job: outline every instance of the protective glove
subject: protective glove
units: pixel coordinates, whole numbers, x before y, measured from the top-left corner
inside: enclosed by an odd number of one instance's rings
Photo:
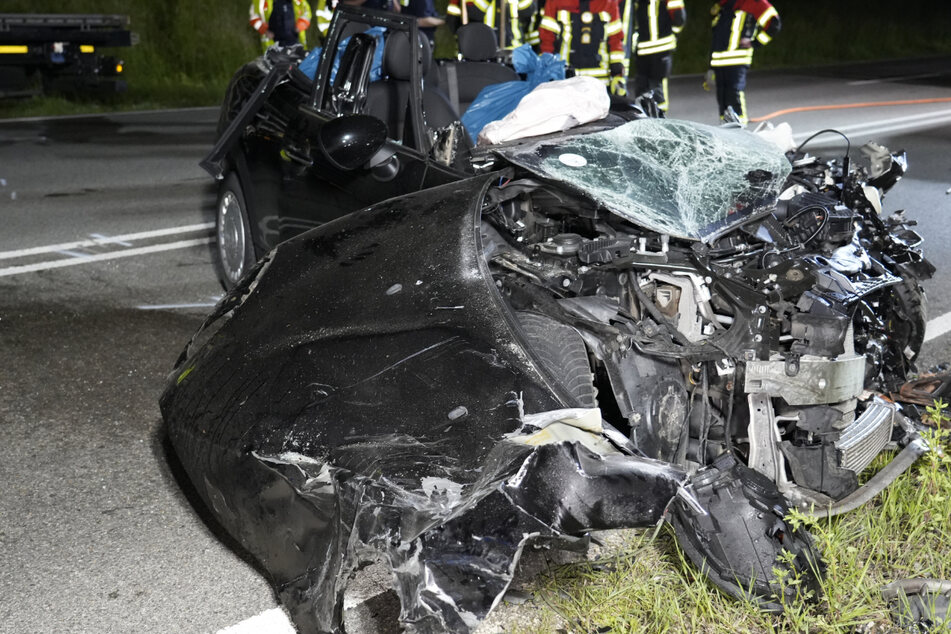
[[[711,91],[715,84],[715,74],[713,70],[709,69],[705,74],[702,82],[702,86],[705,91]]]
[[[623,64],[615,62],[610,65],[610,71],[611,75],[609,83],[609,93],[614,96],[623,97],[627,95],[627,91],[626,80],[624,76]]]
[[[609,88],[610,94],[614,96],[623,97],[627,95],[626,81],[622,76],[612,76],[610,79]]]

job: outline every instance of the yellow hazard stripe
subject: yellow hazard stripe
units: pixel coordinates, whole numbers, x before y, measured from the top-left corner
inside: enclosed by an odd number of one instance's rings
[[[620,22],[612,22],[606,26],[605,31],[605,36],[610,36],[622,32],[622,26]]]
[[[778,11],[773,7],[769,7],[760,17],[758,20],[758,24],[761,28],[765,28],[771,18],[778,17]]]
[[[91,45],[80,45],[80,51],[81,53],[90,54],[95,52],[95,47]]]
[[[683,0],[668,0],[667,7],[668,11],[675,10],[684,9],[685,5]]]
[[[24,45],[0,45],[0,54],[25,54],[29,52],[28,46]]]
[[[764,31],[762,31],[757,34],[756,39],[763,45],[767,45],[772,40],[771,36]]]

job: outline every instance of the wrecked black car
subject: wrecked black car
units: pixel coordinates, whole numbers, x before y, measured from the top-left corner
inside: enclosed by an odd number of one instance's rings
[[[240,279],[184,349],[160,402],[171,442],[197,491],[221,524],[261,563],[301,632],[341,632],[346,583],[364,562],[383,558],[401,602],[400,622],[411,632],[470,631],[501,600],[525,545],[583,539],[590,530],[671,523],[685,552],[724,591],[777,611],[792,588],[776,583],[775,570],[792,568],[804,585],[817,591],[823,565],[807,534],[783,520],[793,504],[826,515],[855,509],[884,488],[926,450],[911,415],[893,400],[910,373],[924,336],[925,298],[918,282],[934,272],[919,250],[921,240],[903,214],[882,215],[882,195],[904,174],[905,158],[872,144],[862,148],[868,165],[812,157],[802,148],[788,155],[748,130],[650,118],[625,122],[613,117],[563,133],[472,150],[472,176],[377,203],[281,243]],[[368,121],[361,116],[313,128],[311,156],[345,154],[356,172],[388,146],[383,138],[334,151],[334,126]],[[901,449],[891,463],[860,485],[860,475],[885,448]]]
[[[519,79],[514,70],[498,63],[442,61],[440,69],[475,66],[480,78],[463,78],[461,93],[458,75],[453,71],[453,100],[446,96],[449,86],[438,87],[438,77],[428,39],[417,31],[416,18],[342,5],[336,11],[313,77],[302,71],[303,48],[274,49],[238,70],[229,85],[219,121],[218,143],[201,165],[218,180],[216,268],[224,288],[231,288],[261,256],[281,241],[340,216],[388,198],[455,181],[473,173],[467,155],[472,143],[459,122],[459,113],[475,96],[469,93],[491,82]],[[481,37],[470,44],[479,58],[489,54]],[[358,150],[369,145],[380,146],[380,151],[367,159]],[[324,145],[313,134],[323,128]],[[483,37],[482,24],[471,25]]]
[[[401,602],[401,625],[416,632],[470,632],[502,598],[526,545],[578,546],[592,530],[671,523],[683,550],[725,592],[777,611],[796,587],[777,583],[776,570],[790,569],[817,594],[824,564],[807,534],[784,521],[792,505],[828,516],[855,508],[879,493],[927,449],[916,431],[915,410],[897,404],[923,340],[927,309],[920,283],[935,271],[920,252],[921,239],[902,213],[883,215],[882,197],[904,174],[906,157],[869,143],[863,165],[811,157],[804,144],[789,153],[746,129],[653,118],[631,109],[558,134],[475,147],[456,119],[427,115],[424,60],[413,20],[340,8],[331,29],[329,51],[348,36],[334,75],[332,55],[323,55],[313,83],[298,75],[299,56],[276,51],[237,74],[223,112],[221,138],[203,166],[222,180],[218,239],[230,290],[183,351],[160,402],[170,440],[195,489],[219,522],[259,561],[301,632],[343,632],[343,598],[348,581],[368,561],[383,561]],[[369,112],[369,74],[379,41],[365,29],[385,24],[407,65],[394,86],[397,121]],[[900,452],[870,478],[867,467],[886,448]]]

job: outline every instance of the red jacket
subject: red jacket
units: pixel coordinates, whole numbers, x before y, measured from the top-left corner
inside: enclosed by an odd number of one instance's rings
[[[581,12],[581,0],[546,0],[539,31],[541,52],[559,54],[581,74],[588,74],[605,77],[611,64],[624,62],[622,25],[617,0],[590,0],[586,12]]]

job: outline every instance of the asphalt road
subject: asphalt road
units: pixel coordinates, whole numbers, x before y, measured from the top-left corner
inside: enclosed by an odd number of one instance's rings
[[[216,632],[276,606],[264,578],[232,548],[227,538],[205,523],[179,485],[177,468],[163,441],[157,401],[166,376],[186,340],[221,293],[210,264],[214,185],[196,164],[212,143],[216,111],[196,110],[44,120],[0,122],[0,574],[0,633],[78,632]],[[747,96],[754,118],[797,106],[812,109],[774,117],[791,123],[800,140],[809,132],[834,126],[849,133],[854,147],[874,138],[887,146],[909,150],[911,171],[886,200],[886,210],[904,208],[918,221],[939,276],[926,285],[937,333],[951,307],[946,271],[951,270],[951,223],[947,221],[951,198],[951,66],[947,60],[823,68],[795,73],[752,73]],[[716,120],[715,99],[699,89],[699,76],[673,79],[671,115],[713,124]],[[926,343],[925,364],[951,357],[951,337],[940,335]],[[833,136],[818,139],[815,147],[834,152],[842,143]]]

